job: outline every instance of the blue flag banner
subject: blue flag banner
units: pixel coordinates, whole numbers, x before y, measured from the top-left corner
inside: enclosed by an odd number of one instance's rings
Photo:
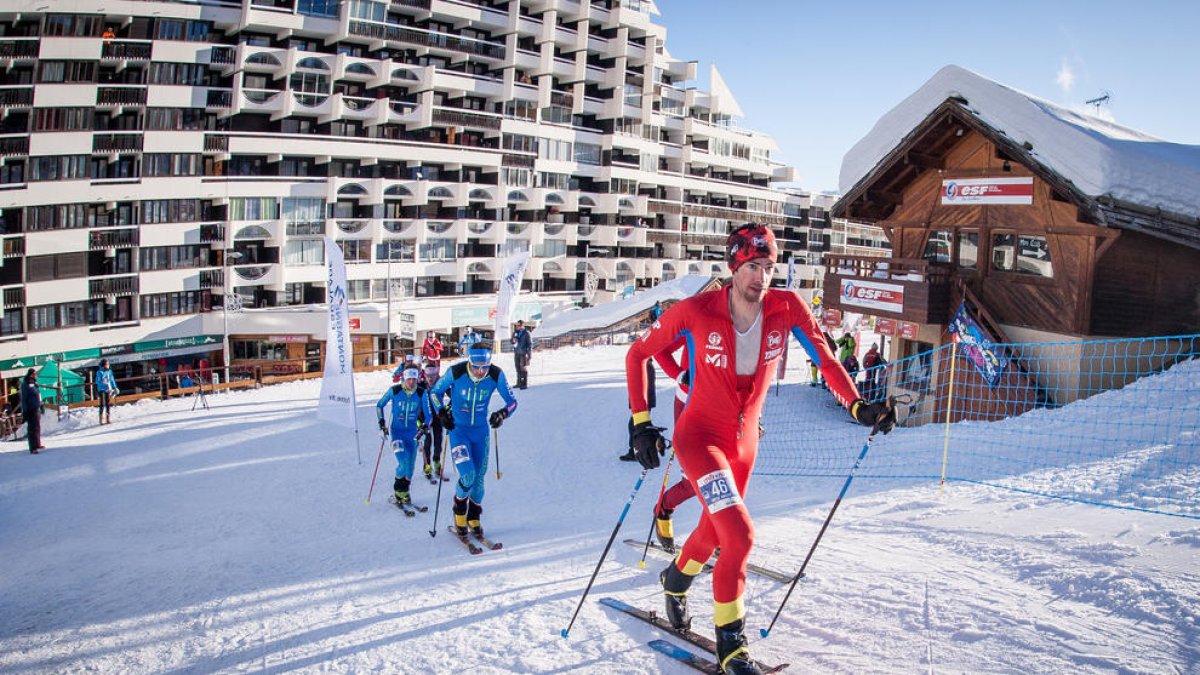
[[[983,330],[968,313],[964,302],[958,310],[948,326],[948,331],[956,336],[960,353],[967,357],[990,385],[995,388],[1008,364],[1008,359],[996,347],[995,343],[987,337]]]

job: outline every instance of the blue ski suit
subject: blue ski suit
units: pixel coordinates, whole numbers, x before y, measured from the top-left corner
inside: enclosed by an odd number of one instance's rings
[[[502,370],[497,365],[490,365],[487,375],[477,381],[470,376],[467,361],[462,361],[446,370],[430,391],[430,404],[434,410],[441,410],[445,405],[443,396],[450,393],[449,407],[453,415],[455,427],[448,431],[451,457],[459,476],[456,486],[456,497],[460,500],[468,498],[477,505],[482,503],[485,491],[484,484],[488,466],[489,441],[488,437],[489,415],[488,405],[494,393],[499,392],[510,416],[517,410],[517,400]]]
[[[430,413],[429,400],[421,389],[417,388],[410,392],[406,391],[401,384],[397,383],[385,391],[377,404],[377,416],[379,420],[384,420],[384,408],[390,404],[391,413],[390,434],[394,453],[397,461],[396,478],[411,479],[417,450],[416,437],[420,425],[419,416],[424,415],[423,419],[429,419]]]

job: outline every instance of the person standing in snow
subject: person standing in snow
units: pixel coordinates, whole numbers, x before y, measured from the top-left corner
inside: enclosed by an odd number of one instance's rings
[[[650,323],[653,323],[659,319],[662,315],[664,310],[663,309],[661,301],[656,301],[654,305],[650,310],[648,315]]]
[[[397,505],[412,504],[409,489],[415,461],[417,437],[421,426],[420,418],[428,419],[431,415],[427,398],[418,391],[419,371],[415,368],[405,368],[394,375],[394,384],[386,390],[377,403],[377,415],[380,431],[389,434],[389,426],[385,421],[384,409],[390,405],[391,416],[390,437],[397,462],[394,481],[394,494]]]
[[[431,361],[436,362],[440,361],[442,352],[444,347],[438,336],[434,332],[429,332],[425,338],[422,347],[422,355],[426,363]]]
[[[120,393],[116,384],[114,375],[107,359],[103,359],[95,375],[95,384],[99,401],[98,407],[100,420],[100,424],[106,424],[111,423],[111,400]]]
[[[27,426],[27,437],[30,454],[38,454],[38,450],[45,449],[41,442],[41,431],[40,420],[42,404],[42,400],[36,377],[36,372],[34,368],[30,368],[22,382],[20,395],[22,416]]]
[[[432,480],[435,473],[441,479],[443,475],[442,465],[443,427],[438,416],[432,413],[431,408],[424,418],[425,430],[422,440],[422,451],[424,462],[423,468],[426,479]],[[428,401],[429,394],[439,377],[439,364],[435,361],[427,361],[423,371],[423,376],[418,385],[418,392]]]
[[[887,432],[896,424],[892,406],[884,403],[869,404],[862,400],[848,375],[825,345],[820,330],[808,307],[792,291],[769,289],[778,251],[773,232],[765,226],[747,223],[730,234],[726,246],[726,260],[733,277],[730,288],[700,294],[677,303],[629,349],[626,360],[627,385],[635,428],[634,450],[643,468],[656,468],[666,447],[660,429],[652,424],[645,398],[644,364],[684,335],[694,336],[689,400],[676,425],[673,441],[676,456],[702,502],[701,519],[676,558],[661,574],[668,620],[677,628],[690,627],[686,598],[692,581],[719,546],[721,553],[712,575],[717,659],[725,673],[759,673],[746,648],[744,594],[746,566],[753,540],[753,523],[742,499],[754,464],[759,439],[755,429],[771,379],[786,346],[786,335],[791,332],[819,365],[833,393],[859,423]]]
[[[489,451],[488,426],[496,429],[517,410],[517,400],[502,370],[492,363],[492,351],[487,344],[475,344],[469,349],[466,361],[458,362],[444,372],[431,391],[430,402],[448,433],[451,457],[458,474],[453,509],[456,532],[466,536],[468,529],[477,536],[483,536],[481,518]],[[498,391],[506,406],[488,414],[491,398]],[[443,399],[448,393],[450,398],[448,403]]]
[[[839,361],[844,363],[849,356],[855,355],[856,351],[856,341],[851,333],[845,332],[836,342],[839,348],[838,357]]]
[[[518,320],[511,338],[512,345],[514,352],[514,361],[517,372],[517,389],[527,389],[528,367],[531,359],[532,343],[529,331],[525,326],[522,320]]]

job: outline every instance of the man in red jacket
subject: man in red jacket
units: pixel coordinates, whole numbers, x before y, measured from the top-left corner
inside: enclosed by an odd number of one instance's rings
[[[895,424],[895,414],[888,403],[865,404],[850,378],[829,349],[807,305],[790,291],[769,289],[778,250],[774,236],[768,227],[748,223],[734,231],[727,240],[726,258],[733,277],[730,287],[694,296],[675,304],[629,349],[626,362],[627,384],[635,428],[634,451],[644,468],[656,468],[665,446],[660,429],[652,424],[646,404],[645,362],[682,337],[687,347],[690,386],[689,399],[674,429],[673,444],[679,463],[704,505],[699,524],[687,539],[676,560],[659,575],[666,595],[666,615],[677,629],[690,626],[685,595],[693,579],[719,546],[721,553],[713,573],[714,618],[718,660],[725,673],[760,673],[748,653],[744,631],[745,568],[753,541],[753,524],[742,499],[754,464],[759,437],[757,424],[772,375],[785,348],[788,332],[795,336],[824,374],[832,392],[860,423],[888,432]]]

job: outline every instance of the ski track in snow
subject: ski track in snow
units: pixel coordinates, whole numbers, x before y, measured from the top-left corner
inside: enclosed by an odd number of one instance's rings
[[[21,441],[0,445],[0,671],[8,673],[79,672],[275,672],[692,673],[644,645],[662,633],[597,604],[607,594],[649,609],[662,604],[656,576],[666,560],[651,556],[640,570],[641,552],[616,541],[567,640],[560,638],[640,470],[616,459],[627,443],[621,346],[538,352],[517,413],[499,430],[502,480],[489,475],[483,522],[503,550],[470,557],[445,530],[454,482],[444,483],[438,526],[432,524],[436,486],[417,480],[412,496],[431,511],[409,519],[387,503],[395,460],[384,456],[370,504],[364,503],[379,446],[372,404],[391,379],[385,371],[357,376],[361,464],[352,431],[319,423],[313,414],[319,380],[210,396],[211,410],[191,412],[192,400],[146,401],[116,408],[111,426],[96,427],[93,411],[79,410],[62,424],[47,415],[46,453],[30,458]],[[1200,667],[1200,522],[1086,505],[975,485],[886,481],[857,478],[769,639],[758,639],[788,588],[751,574],[746,595],[752,654],[766,663],[791,662],[793,672],[1107,672],[1137,673],[1196,672]],[[794,575],[843,480],[759,475],[747,499],[758,526],[752,561]],[[1028,488],[1053,481],[1092,481],[1099,495],[1118,493],[1120,476],[1161,449],[1141,448],[1085,465],[1047,468],[1007,481]],[[650,473],[617,539],[646,537],[662,469]],[[694,624],[704,632],[711,619],[711,577],[702,574],[692,588]],[[877,438],[874,453],[941,433],[940,428]],[[845,435],[850,449],[863,437],[831,408],[828,432]],[[661,377],[656,421],[669,424],[670,382]],[[693,500],[676,511],[676,529],[689,531],[699,513]],[[1126,396],[1134,407],[1151,387],[1130,387],[1104,396]],[[784,386],[784,396],[817,397],[817,389]],[[787,381],[808,381],[798,366]],[[497,357],[511,375],[511,355]]]

